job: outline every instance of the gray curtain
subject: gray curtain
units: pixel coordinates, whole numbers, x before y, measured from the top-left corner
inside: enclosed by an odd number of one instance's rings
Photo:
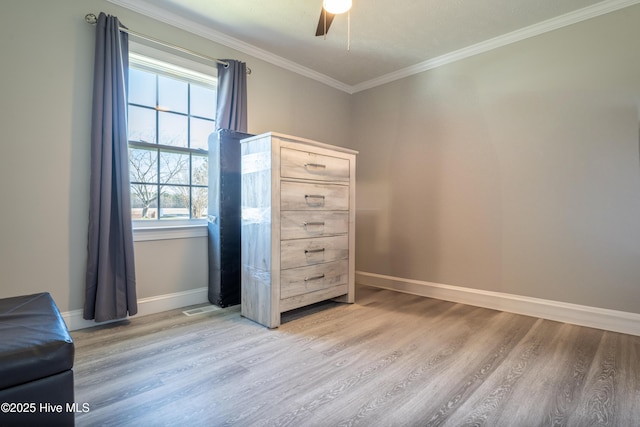
[[[84,318],[102,321],[123,318],[137,313],[137,308],[130,198],[127,132],[128,37],[126,33],[120,31],[120,24],[117,18],[100,13],[96,27],[92,124],[91,137],[91,167],[88,248]]]
[[[229,65],[218,64],[218,85],[217,96],[216,127],[217,130],[224,129],[242,132],[247,132],[247,81],[246,64],[243,62],[225,59],[224,61]]]

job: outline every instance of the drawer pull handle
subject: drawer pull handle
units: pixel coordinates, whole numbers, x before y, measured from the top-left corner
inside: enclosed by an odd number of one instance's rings
[[[312,167],[313,168],[320,168],[325,169],[327,165],[315,163],[307,163],[303,166],[306,168]]]
[[[304,222],[303,225],[306,229],[309,226],[324,226],[325,224],[325,222]]]
[[[320,207],[324,206],[325,202],[325,197],[324,195],[320,195],[308,194],[310,195],[305,195],[305,201],[308,206],[313,207]]]
[[[305,250],[305,254],[313,253],[317,253],[324,252],[325,250],[325,248],[321,248],[319,249],[307,249]]]
[[[305,282],[314,280],[318,280],[323,279],[325,278],[325,274],[323,274],[319,275],[310,277],[304,279]]]

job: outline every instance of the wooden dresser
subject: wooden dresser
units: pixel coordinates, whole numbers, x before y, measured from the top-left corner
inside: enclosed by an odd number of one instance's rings
[[[241,140],[241,205],[242,209],[241,242],[242,261],[241,278],[241,315],[271,328],[279,326],[282,312],[329,299],[354,303],[355,193],[355,151],[310,140],[274,133],[268,133]]]

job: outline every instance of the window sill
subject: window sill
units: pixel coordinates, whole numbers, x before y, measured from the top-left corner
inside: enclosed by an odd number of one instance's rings
[[[207,237],[208,233],[207,221],[186,225],[180,225],[176,224],[157,226],[148,226],[150,225],[141,226],[134,223],[133,228],[133,238],[134,242],[176,239],[185,239],[192,238]]]

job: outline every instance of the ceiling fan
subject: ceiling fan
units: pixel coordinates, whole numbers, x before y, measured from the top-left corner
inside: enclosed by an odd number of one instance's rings
[[[351,8],[352,4],[352,0],[323,0],[323,4],[316,32],[316,36],[326,36],[327,33],[332,22],[336,15],[348,12]]]

